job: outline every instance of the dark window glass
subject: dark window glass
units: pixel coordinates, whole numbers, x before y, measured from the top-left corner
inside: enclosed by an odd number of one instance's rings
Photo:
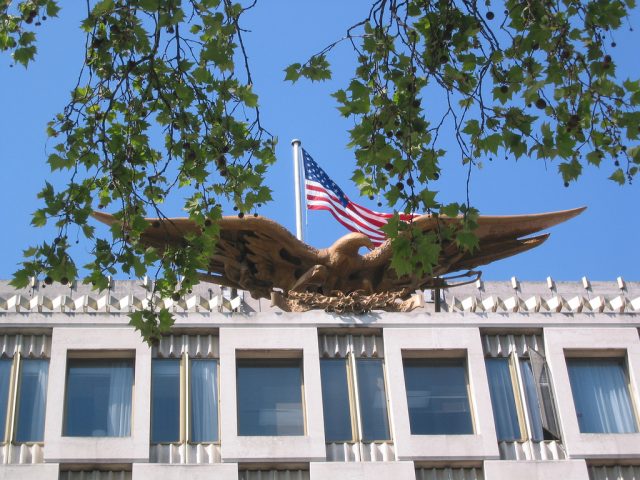
[[[375,440],[388,440],[390,437],[384,376],[383,363],[381,359],[356,359],[357,378],[358,386],[358,394],[360,409],[360,414],[362,425],[362,440],[366,441]]]
[[[19,385],[18,390],[19,394],[17,404],[17,420],[15,438],[16,442],[40,442],[44,440],[44,428],[46,397],[49,361],[42,359],[22,359],[20,366]]]
[[[4,432],[5,432],[7,408],[12,366],[13,361],[10,359],[0,359],[0,440],[4,438]]]
[[[152,443],[176,442],[180,441],[180,359],[154,359],[152,363],[152,400],[151,439]]]
[[[304,435],[304,424],[302,408],[302,374],[299,360],[237,360],[237,397],[238,419],[238,435],[245,436]]]
[[[131,428],[131,413],[134,360],[89,360],[69,359],[68,363],[65,405],[65,420],[64,435],[68,436],[95,437],[116,437],[129,436]]]
[[[218,440],[218,404],[217,371],[217,361],[208,359],[195,359],[190,361],[190,400],[191,408],[190,410],[191,442],[214,442]]]
[[[510,441],[519,440],[521,436],[518,414],[515,401],[514,390],[508,358],[486,358],[486,364],[487,374],[489,383],[491,400],[497,436],[498,440],[503,441]]]
[[[320,360],[324,420],[325,428],[325,441],[330,442],[350,441],[353,440],[350,406],[348,378],[347,371],[348,366],[347,359],[324,359]]]
[[[567,363],[571,387],[581,433],[638,433],[637,425],[629,392],[624,360],[612,358],[602,359],[584,358],[586,359],[568,359]]]
[[[404,359],[404,372],[409,413],[411,433],[417,435],[450,434],[472,434],[473,430],[467,388],[465,360],[416,359]]]

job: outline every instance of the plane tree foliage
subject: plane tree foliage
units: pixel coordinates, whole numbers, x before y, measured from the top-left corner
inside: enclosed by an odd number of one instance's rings
[[[383,195],[390,207],[402,212],[428,212],[434,215],[461,216],[460,224],[423,235],[396,217],[384,228],[394,243],[394,267],[400,275],[413,270],[429,274],[444,243],[455,243],[464,250],[478,247],[473,231],[478,213],[467,199],[441,205],[434,186],[449,162],[462,162],[470,171],[499,156],[518,159],[524,155],[555,163],[565,186],[579,178],[585,166],[598,166],[609,179],[620,184],[633,181],[640,166],[640,81],[616,76],[616,31],[626,27],[636,0],[373,0],[357,24],[345,27],[345,36],[283,70],[286,81],[331,79],[331,50],[344,43],[353,49],[354,71],[349,83],[332,94],[342,115],[353,119],[349,144],[357,157],[353,180],[365,196]],[[53,239],[27,249],[21,268],[15,273],[13,285],[24,288],[32,276],[67,284],[78,276],[79,269],[69,252],[71,239],[82,235],[94,248],[86,280],[98,289],[107,288],[107,277],[120,271],[139,277],[147,274],[156,280],[149,309],[133,314],[131,322],[149,341],[172,325],[172,314],[153,302],[156,297],[181,298],[198,280],[198,271],[207,271],[208,256],[214,247],[222,202],[230,202],[239,216],[249,215],[272,197],[264,179],[274,158],[276,140],[262,122],[244,41],[243,14],[257,3],[225,0],[87,0],[82,28],[86,34],[85,57],[79,60],[79,76],[65,107],[46,127],[53,144],[47,160],[51,170],[66,173],[67,185],[46,184],[39,194],[42,204],[32,217],[33,226],[54,225],[57,233]],[[0,50],[8,52],[14,64],[26,66],[37,58],[37,30],[63,12],[60,0],[0,0]],[[200,225],[203,234],[186,238],[184,244],[164,250],[143,247],[138,241],[147,224],[144,217],[164,217],[163,202],[172,195],[183,197],[186,214]],[[111,228],[110,238],[98,238],[89,218],[94,209],[113,211],[121,223]],[[447,99],[446,111],[433,114],[428,101],[435,96]],[[441,143],[444,136],[455,136],[457,151],[445,151]]]

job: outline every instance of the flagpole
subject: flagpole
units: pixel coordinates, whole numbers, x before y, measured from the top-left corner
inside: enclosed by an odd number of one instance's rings
[[[296,220],[296,237],[302,241],[304,240],[302,223],[302,199],[301,186],[300,163],[299,152],[300,154],[301,141],[297,139],[291,140],[292,147],[294,170],[294,182],[295,198]]]

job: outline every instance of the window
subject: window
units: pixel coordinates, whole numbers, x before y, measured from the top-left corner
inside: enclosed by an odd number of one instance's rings
[[[325,441],[330,442],[337,442],[389,440],[390,436],[383,365],[382,359],[364,358],[348,358],[320,359],[325,432]],[[357,398],[357,415],[353,415]]]
[[[17,420],[14,440],[19,443],[26,442],[42,442],[44,438],[44,423],[49,361],[44,359],[24,359],[21,363],[19,375],[18,393],[16,411]]]
[[[383,342],[381,335],[346,335],[320,334],[319,338],[321,379],[325,434],[325,441],[329,443],[389,441],[391,439],[388,415],[388,409],[385,382]]]
[[[465,359],[403,359],[405,381],[411,433],[415,435],[462,434],[473,434],[473,429],[468,394]]]
[[[220,462],[219,400],[219,355],[218,336],[214,334],[196,334],[188,335],[173,334],[162,336],[152,349],[150,435],[150,463],[163,463],[200,464]]]
[[[180,358],[154,358],[152,364],[152,396],[151,443],[157,444],[168,443],[213,443],[219,440],[218,415],[218,360],[209,358],[197,358],[189,359],[186,353]],[[181,391],[186,393],[181,396]]]
[[[152,364],[151,417],[151,443],[165,443],[178,442],[180,438],[180,388],[181,384],[180,377],[180,359],[153,359]]]
[[[495,424],[498,441],[507,442],[530,440],[537,442],[545,440],[559,440],[560,436],[548,367],[542,352],[542,337],[535,335],[484,335],[483,339],[485,347],[485,352],[488,356],[485,361]],[[496,345],[501,348],[492,348]]]
[[[638,433],[637,423],[629,390],[629,381],[626,370],[624,358],[571,358],[566,360],[580,431],[584,433]]]
[[[274,360],[268,359],[238,359],[237,364],[237,398],[238,420],[238,436],[275,436],[304,435],[304,419],[302,407],[302,378],[301,363],[299,359]]]
[[[44,441],[44,426],[48,377],[49,360],[41,357],[50,349],[50,337],[23,335],[6,335],[3,342],[5,349],[2,353],[13,358],[0,358],[0,444],[38,443]],[[37,351],[31,349],[37,344],[42,348]]]
[[[121,437],[130,436],[131,428],[131,415],[134,363],[133,359],[69,359],[67,366],[67,378],[65,402],[66,409],[63,435],[67,436],[88,437]]]

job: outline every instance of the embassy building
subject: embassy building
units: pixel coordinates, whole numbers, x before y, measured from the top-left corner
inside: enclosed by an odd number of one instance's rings
[[[171,333],[150,348],[129,324],[128,313],[147,304],[150,291],[138,282],[115,281],[107,292],[96,293],[83,286],[39,285],[18,292],[0,283],[0,429],[2,435],[0,479],[77,480],[160,480],[182,478],[197,480],[329,480],[342,479],[491,480],[495,479],[640,480],[640,283],[626,283],[620,278],[616,282],[545,283],[494,282],[472,284],[445,292],[437,313],[430,291],[421,296],[422,305],[409,313],[332,314],[321,311],[286,313],[242,293],[203,283],[179,301],[165,300],[177,319]]]

